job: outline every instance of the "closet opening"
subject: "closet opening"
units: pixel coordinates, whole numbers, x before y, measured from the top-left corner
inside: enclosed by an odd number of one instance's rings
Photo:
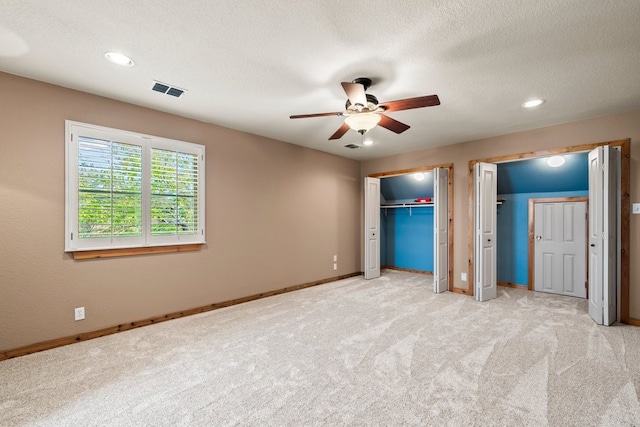
[[[622,140],[474,161],[470,162],[470,195],[469,276],[473,278],[468,289],[480,302],[493,298],[498,284],[584,298],[588,297],[589,313],[597,323],[608,325],[618,320],[629,322],[629,234],[630,140]],[[549,163],[560,158],[565,162],[559,169]]]
[[[497,285],[521,288],[537,291],[586,298],[587,249],[587,204],[589,192],[588,151],[555,156],[516,160],[497,164]],[[563,164],[557,165],[551,160],[561,159]],[[553,274],[559,271],[567,271],[565,275]]]
[[[450,266],[453,247],[452,216],[452,186],[453,164],[374,174],[365,179],[365,279],[378,277],[380,268],[395,269],[434,276],[434,292],[443,292],[450,289],[452,270]]]

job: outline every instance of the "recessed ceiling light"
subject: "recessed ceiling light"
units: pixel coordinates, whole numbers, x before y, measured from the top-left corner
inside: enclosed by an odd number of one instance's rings
[[[134,61],[126,55],[116,52],[105,52],[105,58],[112,63],[118,65],[126,67],[130,67],[134,65]]]
[[[548,166],[556,168],[562,166],[565,162],[565,158],[562,156],[552,156],[547,159],[547,162]]]
[[[374,141],[372,139],[366,138],[368,139],[364,139],[362,143],[365,146],[370,146],[374,144]]]
[[[543,99],[532,99],[522,104],[523,107],[526,108],[532,108],[540,105],[545,102]]]

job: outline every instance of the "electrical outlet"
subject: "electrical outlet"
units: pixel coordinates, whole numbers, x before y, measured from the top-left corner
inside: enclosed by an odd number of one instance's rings
[[[632,213],[635,214],[640,214],[640,203],[633,203],[632,208]]]
[[[85,308],[83,307],[78,307],[74,309],[74,311],[75,321],[84,320],[85,318]]]
[[[337,270],[337,263],[334,263],[333,268],[334,271]]]
[[[462,281],[466,282],[467,280],[467,273],[461,273],[461,281]]]
[[[333,256],[333,259],[334,263],[337,262],[337,254]]]

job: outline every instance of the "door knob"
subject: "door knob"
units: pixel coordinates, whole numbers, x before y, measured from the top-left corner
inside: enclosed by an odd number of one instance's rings
[[[595,247],[597,245],[593,244],[590,244],[591,247]]]
[[[541,240],[542,238],[542,236],[540,235],[536,235],[535,238],[537,240]]]

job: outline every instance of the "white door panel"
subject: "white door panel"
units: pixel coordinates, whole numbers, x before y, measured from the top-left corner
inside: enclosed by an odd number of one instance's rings
[[[619,153],[616,149],[604,145],[595,149],[589,153],[589,197],[590,201],[589,210],[589,313],[596,323],[607,325],[614,323],[617,319],[618,259],[617,255],[618,223],[618,197],[619,177],[618,173]]]
[[[434,248],[434,292],[438,293],[447,291],[449,287],[449,241],[448,232],[449,228],[448,199],[448,192],[449,170],[445,168],[436,168],[434,172],[435,179],[434,198],[434,235],[435,239]]]
[[[497,164],[478,163],[474,165],[475,185],[475,226],[474,263],[475,267],[474,274],[474,291],[475,299],[479,301],[485,301],[496,298],[497,294],[496,269],[496,237],[497,215]]]
[[[602,234],[603,184],[602,159],[602,151],[598,148],[589,153],[589,198],[590,202],[589,215],[589,313],[596,323],[603,324],[603,319],[602,300],[603,302],[602,287],[603,283],[602,276],[602,266],[600,254],[602,245],[601,238]]]
[[[546,202],[534,204],[534,290],[582,298],[586,298],[586,290],[585,286],[586,278],[586,202]]]
[[[365,177],[365,192],[364,197],[365,211],[364,250],[365,254],[364,259],[364,273],[365,279],[372,279],[380,276],[380,241],[379,237],[380,225],[380,180],[376,178]]]

